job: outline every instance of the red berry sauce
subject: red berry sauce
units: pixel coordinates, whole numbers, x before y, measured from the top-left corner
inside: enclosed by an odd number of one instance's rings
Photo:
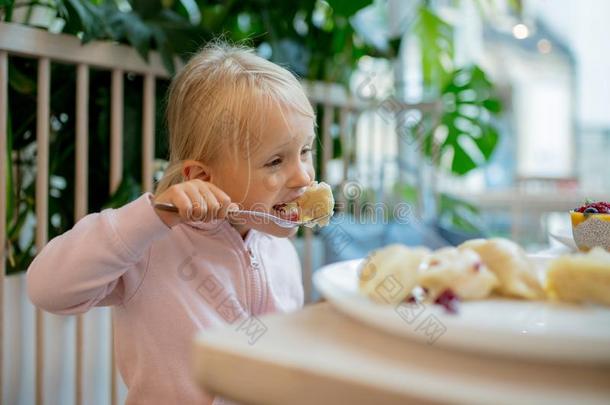
[[[441,305],[445,308],[447,312],[455,314],[458,308],[459,298],[451,289],[446,289],[436,298],[435,303]]]
[[[575,212],[586,213],[597,213],[610,214],[610,203],[606,202],[594,202],[592,203],[588,203],[578,208],[574,209]]]

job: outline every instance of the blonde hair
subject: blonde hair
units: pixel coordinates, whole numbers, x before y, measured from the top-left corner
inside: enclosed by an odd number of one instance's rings
[[[156,189],[157,195],[173,185],[182,181],[182,162],[189,158],[212,166],[221,157],[239,158],[239,152],[246,153],[243,157],[248,159],[257,146],[257,139],[265,125],[267,116],[274,107],[283,115],[283,111],[290,110],[312,118],[315,124],[315,114],[298,80],[287,70],[256,55],[252,49],[241,45],[230,45],[219,40],[207,45],[190,59],[184,68],[173,79],[168,92],[167,109],[170,157],[168,166]]]

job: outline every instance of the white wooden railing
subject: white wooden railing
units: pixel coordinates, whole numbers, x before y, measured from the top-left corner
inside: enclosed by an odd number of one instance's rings
[[[77,65],[77,83],[75,111],[76,115],[75,209],[75,222],[87,214],[88,142],[89,68],[93,67],[112,70],[111,106],[111,161],[109,177],[109,188],[111,193],[115,191],[120,183],[122,174],[123,102],[123,79],[126,72],[144,75],[143,97],[142,188],[146,191],[152,191],[153,185],[155,79],[169,77],[156,54],[151,55],[150,63],[146,63],[129,47],[103,42],[95,42],[83,46],[76,37],[65,35],[56,35],[40,30],[16,24],[0,23],[0,166],[3,172],[0,182],[0,246],[6,246],[6,191],[7,143],[8,59],[10,55],[32,58],[38,60],[37,97],[37,116],[36,139],[37,144],[36,183],[36,248],[39,252],[47,242],[48,205],[49,145],[50,65],[52,61]],[[37,308],[35,314],[35,403],[43,404],[44,338],[44,313]],[[82,360],[83,356],[83,316],[79,314],[76,318],[75,375],[75,404],[83,404]],[[117,402],[116,368],[112,359],[110,397],[113,404]],[[0,295],[4,295],[6,251],[3,247],[0,274]],[[4,338],[5,323],[0,321],[0,339]],[[0,359],[4,357],[0,350]]]
[[[49,154],[50,63],[58,62],[76,65],[76,106],[75,218],[75,222],[88,213],[87,184],[88,141],[89,69],[93,67],[110,70],[112,74],[111,87],[110,164],[109,189],[112,194],[121,182],[123,155],[123,80],[127,72],[143,75],[142,189],[151,192],[153,187],[155,79],[168,79],[168,75],[162,65],[158,54],[152,53],[149,63],[145,63],[134,50],[126,46],[103,42],[95,42],[83,45],[74,36],[51,34],[42,30],[11,23],[0,23],[0,166],[3,171],[0,182],[0,246],[6,246],[6,226],[5,222],[7,202],[6,190],[7,144],[8,58],[13,55],[38,60],[37,95],[37,116],[36,139],[37,144],[36,183],[36,247],[39,252],[47,242]],[[319,106],[324,112],[323,124],[320,132],[323,155],[321,172],[323,179],[327,177],[328,166],[333,154],[331,129],[335,112],[339,114],[340,138],[344,150],[355,147],[354,130],[358,118],[370,105],[352,97],[340,86],[316,83],[304,83],[312,103]],[[45,321],[49,315],[35,308],[35,328],[34,394],[36,404],[45,403],[43,382],[45,378]],[[84,325],[86,314],[77,316],[74,328],[75,339],[74,390],[74,404],[90,403],[84,399],[83,387]],[[311,297],[311,277],[313,268],[312,231],[307,227],[302,245],[303,278],[306,297]],[[118,402],[116,367],[111,359],[110,402],[114,404]],[[5,270],[6,250],[1,248],[0,289],[0,304],[5,290]],[[348,178],[348,152],[343,154],[341,183]],[[0,318],[0,340],[5,336],[4,332],[14,325],[7,325]],[[2,349],[8,345],[0,343],[0,363],[4,364]],[[5,386],[4,375],[0,388]],[[8,309],[3,307],[0,316]],[[0,398],[8,398],[0,392]]]

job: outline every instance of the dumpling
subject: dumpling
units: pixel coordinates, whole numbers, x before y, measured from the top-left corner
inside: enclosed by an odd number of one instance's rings
[[[316,218],[325,217],[313,223],[305,225],[313,228],[317,224],[321,227],[328,225],[330,218],[334,213],[334,206],[335,202],[330,185],[322,182],[313,181],[301,196],[294,201],[276,204],[272,207],[275,215],[281,218],[293,221],[301,221],[305,222]]]
[[[544,298],[545,295],[536,274],[533,264],[530,262],[522,248],[517,244],[507,239],[499,238],[491,239],[476,239],[467,241],[458,247],[461,249],[471,249],[478,253],[483,261],[491,271],[495,274],[499,281],[496,291],[503,295],[535,300]]]
[[[327,217],[316,222],[317,225],[322,226],[326,226],[329,222],[334,210],[334,200],[331,188],[329,185],[323,182],[318,183],[314,181],[306,190],[304,194],[298,198],[296,202],[299,208],[299,221],[308,221],[312,219],[327,216]]]
[[[433,301],[446,290],[450,290],[461,299],[468,300],[486,298],[499,283],[496,277],[485,265],[478,254],[473,249],[441,248],[425,258],[420,266],[418,274],[418,284],[427,290],[427,298]]]
[[[404,300],[411,292],[417,283],[417,274],[420,263],[429,252],[425,247],[412,248],[399,244],[392,244],[371,253],[365,260],[359,272],[359,288],[361,293],[379,303],[396,304]]]
[[[610,305],[610,253],[599,246],[584,254],[580,253],[562,256],[552,261],[549,266],[546,277],[545,288],[551,298],[556,299],[575,302],[583,302],[587,301]]]

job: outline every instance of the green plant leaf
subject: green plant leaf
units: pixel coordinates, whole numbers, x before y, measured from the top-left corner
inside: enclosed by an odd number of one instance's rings
[[[222,4],[208,4],[201,6],[201,25],[205,27],[209,30],[213,32],[218,32],[223,23],[226,19],[227,15],[229,11],[229,5],[220,3]]]
[[[122,13],[125,26],[126,37],[129,42],[138,52],[147,63],[149,60],[148,56],[150,48],[152,33],[150,28],[141,20],[139,16],[133,13]]]
[[[36,90],[37,86],[36,81],[30,76],[26,74],[21,72],[13,63],[9,63],[9,68],[8,72],[9,80],[9,84],[11,88],[20,93],[30,95],[36,94]]]
[[[416,187],[408,184],[397,184],[395,190],[402,200],[406,202],[415,204],[418,202],[419,194],[420,190]]]
[[[170,74],[173,74],[175,71],[174,61],[173,59],[174,53],[171,45],[164,31],[157,26],[153,26],[152,29],[152,34],[155,40],[157,46],[156,47],[161,57],[163,64]]]
[[[521,0],[509,0],[507,1],[511,8],[519,15],[521,15],[523,11],[522,2]]]
[[[328,4],[330,5],[333,10],[335,15],[340,15],[345,17],[349,17],[351,16],[361,9],[368,6],[374,2],[371,0],[328,0]]]
[[[106,38],[106,30],[104,24],[104,16],[98,7],[88,1],[70,0],[66,0],[65,7],[69,14],[70,19],[77,15],[80,23],[79,26],[83,33],[82,41],[85,43],[93,40]]]
[[[479,137],[474,137],[473,139],[476,144],[486,160],[486,161],[490,159],[492,154],[496,147],[499,139],[499,134],[497,129],[491,125],[482,125],[481,128],[483,131],[483,135]]]
[[[402,36],[388,40],[388,44],[390,49],[390,53],[392,58],[398,57],[402,41]]]
[[[466,201],[444,193],[439,194],[439,202],[440,222],[441,222],[463,232],[477,234],[484,233],[485,229],[483,222],[481,218],[479,209],[474,205]]]
[[[465,174],[489,161],[497,145],[499,138],[499,133],[492,118],[501,112],[502,108],[500,101],[494,95],[494,87],[480,67],[473,65],[453,71],[450,75],[448,83],[443,89],[441,97],[443,109],[440,122],[447,134],[444,140],[439,145],[435,145],[433,135],[438,127],[430,125],[424,139],[424,153],[438,165],[442,159],[434,155],[437,149],[441,155],[447,153],[453,153],[449,168],[452,173],[459,175]]]
[[[334,139],[333,137],[333,154],[332,159],[336,159],[341,157],[343,153],[343,149],[341,140],[339,137],[335,137]]]
[[[124,175],[124,176],[116,191],[109,199],[104,205],[103,208],[118,208],[138,198],[142,191],[140,184],[138,184],[132,176],[128,175]]]
[[[17,240],[27,217],[28,212],[31,212],[27,209],[25,209],[20,212],[15,221],[12,221],[12,216],[8,227],[7,236],[8,240]]]
[[[419,8],[417,17],[413,26],[413,31],[417,36],[419,40],[422,54],[422,69],[424,85],[428,87],[436,87],[436,91],[440,90],[445,84],[449,75],[452,70],[453,56],[454,52],[453,45],[453,27],[438,17],[429,7],[423,6]]]
[[[453,157],[451,165],[451,171],[456,174],[463,175],[479,166],[468,153],[456,142],[449,143],[453,152]]]
[[[496,114],[501,112],[502,108],[501,102],[497,99],[487,99],[482,102],[482,103],[485,108],[489,111]]]
[[[143,19],[147,19],[151,18],[155,16],[164,8],[162,4],[161,0],[128,0],[134,12],[141,16]]]
[[[4,21],[8,22],[12,21],[12,16],[14,5],[14,0],[0,0],[0,10],[4,10]]]
[[[10,111],[10,108],[7,108],[7,125],[6,130],[7,138],[6,161],[5,174],[6,172],[6,199],[7,197],[6,206],[6,223],[9,224],[13,217],[14,211],[13,213],[14,208],[15,192],[13,182],[12,157],[13,143],[12,123]]]
[[[342,26],[337,28],[333,31],[332,44],[332,49],[336,54],[340,54],[346,45],[346,41],[349,36],[353,34],[353,30],[349,24],[345,24]]]

